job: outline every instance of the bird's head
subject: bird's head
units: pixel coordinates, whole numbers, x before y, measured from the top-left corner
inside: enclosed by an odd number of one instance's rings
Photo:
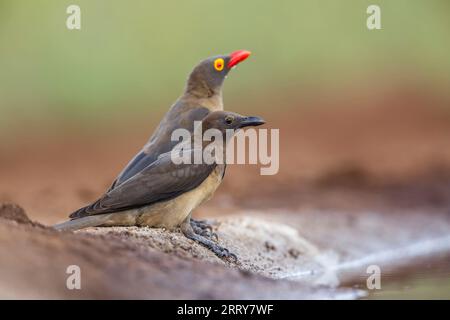
[[[193,70],[189,76],[186,89],[187,92],[202,98],[210,97],[216,94],[220,93],[223,82],[229,71],[239,63],[243,61],[249,57],[251,51],[243,50],[239,50],[227,55],[221,55],[208,58],[200,62]]]
[[[212,112],[202,120],[203,124],[203,131],[210,129],[215,129],[219,130],[224,134],[228,128],[229,129],[236,131],[242,128],[252,126],[258,126],[264,124],[265,122],[262,118],[254,116],[244,116],[233,112],[221,111]]]

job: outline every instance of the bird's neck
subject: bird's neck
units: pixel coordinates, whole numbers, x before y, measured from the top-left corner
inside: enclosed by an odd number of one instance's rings
[[[211,89],[204,86],[198,87],[188,87],[184,93],[181,99],[188,103],[193,105],[205,107],[213,111],[218,111],[223,110],[223,105],[222,88],[215,89]]]

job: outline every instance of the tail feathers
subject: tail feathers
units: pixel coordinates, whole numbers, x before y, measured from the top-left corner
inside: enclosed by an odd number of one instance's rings
[[[89,216],[89,213],[86,211],[93,205],[91,205],[80,208],[71,214],[70,213],[69,218],[73,219],[77,219],[83,217]]]
[[[73,231],[89,227],[93,227],[102,225],[103,224],[108,220],[109,216],[110,215],[106,214],[104,215],[100,215],[88,216],[72,220],[71,220],[54,225],[53,228],[59,231]]]

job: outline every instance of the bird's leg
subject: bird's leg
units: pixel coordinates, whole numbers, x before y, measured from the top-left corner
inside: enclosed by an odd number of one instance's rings
[[[229,250],[225,248],[220,246],[214,242],[201,235],[196,233],[191,225],[190,218],[187,218],[181,226],[181,230],[184,235],[188,238],[197,242],[201,244],[216,254],[216,255],[221,258],[231,259],[237,262],[237,256],[229,251]]]
[[[194,232],[209,239],[216,241],[218,241],[218,237],[216,233],[214,231],[213,233],[213,228],[211,224],[210,224],[205,220],[195,220],[191,218],[190,221],[191,226]]]

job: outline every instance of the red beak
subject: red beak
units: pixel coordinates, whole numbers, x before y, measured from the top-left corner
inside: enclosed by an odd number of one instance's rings
[[[248,58],[250,56],[251,52],[246,50],[237,50],[239,51],[235,51],[229,55],[230,59],[227,65],[228,68],[231,68],[241,62]]]

